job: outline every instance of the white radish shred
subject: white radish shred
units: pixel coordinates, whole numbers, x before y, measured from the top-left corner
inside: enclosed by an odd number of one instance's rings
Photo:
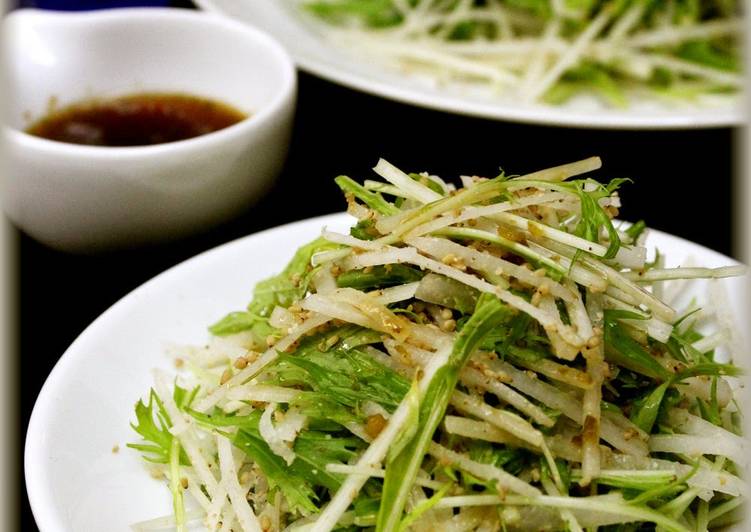
[[[257,518],[250,506],[241,487],[237,478],[237,473],[232,453],[232,444],[223,436],[217,435],[217,444],[219,460],[222,477],[222,482],[228,494],[236,517],[244,532],[261,532],[262,530]]]
[[[412,179],[403,172],[384,159],[380,159],[374,170],[378,174],[403,192],[408,196],[422,203],[430,203],[438,200],[443,197],[426,186]]]
[[[507,490],[524,495],[535,496],[541,494],[538,489],[497,467],[487,464],[476,462],[461,454],[446,448],[432,441],[427,452],[443,463],[447,463],[455,465],[475,476],[481,479],[495,482],[499,489]]]

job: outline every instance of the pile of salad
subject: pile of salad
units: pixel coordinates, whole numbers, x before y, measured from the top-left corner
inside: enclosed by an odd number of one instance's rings
[[[206,528],[225,531],[515,531],[707,531],[741,521],[748,490],[741,475],[749,460],[749,447],[741,432],[741,372],[734,362],[743,348],[717,279],[745,273],[743,266],[667,268],[663,255],[647,256],[644,222],[629,225],[614,221],[620,206],[619,179],[603,184],[583,175],[601,167],[596,157],[520,176],[462,176],[460,188],[428,173],[406,173],[382,159],[373,170],[385,181],[335,178],[356,221],[347,235],[324,229],[320,238],[301,247],[281,273],[257,284],[247,309],[232,312],[209,328],[213,337],[205,346],[180,348],[178,376],[158,371],[152,391],[136,404],[132,427],[143,439],[128,446],[142,453],[153,476],[166,480],[173,498],[174,514],[135,525],[136,530]],[[672,303],[685,282],[707,277],[714,297],[676,308]]]
[[[610,107],[625,107],[634,100],[655,99],[665,103],[677,102],[708,103],[727,100],[727,94],[739,91],[743,85],[741,49],[743,32],[742,3],[736,0],[298,0],[304,9],[325,22],[328,37],[363,57],[373,58],[407,72],[426,76],[436,82],[469,81],[511,101],[560,104],[581,93],[593,94]]]

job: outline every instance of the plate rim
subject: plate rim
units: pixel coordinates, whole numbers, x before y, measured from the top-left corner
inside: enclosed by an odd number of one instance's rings
[[[35,400],[26,430],[23,448],[23,468],[26,494],[36,523],[41,532],[64,530],[64,523],[45,482],[43,445],[39,443],[43,439],[33,437],[44,430],[42,420],[54,404],[54,398],[50,395],[60,386],[65,370],[86,352],[77,348],[95,333],[99,323],[104,322],[110,315],[115,314],[155,286],[197,263],[206,260],[211,256],[220,254],[231,248],[243,246],[248,240],[275,232],[283,232],[315,222],[320,224],[331,223],[342,220],[347,213],[337,212],[294,221],[264,229],[226,242],[198,253],[172,266],[150,278],[118,299],[84,328],[60,356],[47,376]]]
[[[295,63],[301,70],[345,87],[405,104],[454,114],[504,122],[584,129],[629,130],[651,130],[655,131],[711,129],[742,126],[746,123],[747,115],[746,109],[739,102],[734,108],[705,108],[701,114],[680,113],[659,115],[659,121],[655,121],[649,114],[639,115],[600,113],[595,110],[585,112],[553,106],[517,106],[512,102],[500,104],[487,103],[449,94],[429,93],[417,85],[406,87],[397,86],[384,79],[372,80],[335,62],[321,61],[287,44],[284,39],[269,32],[267,28],[232,15],[222,7],[236,0],[194,0],[195,4],[202,10],[215,15],[232,18],[268,33],[285,47]],[[248,9],[272,13],[272,5],[280,0],[253,0],[247,2]]]
[[[61,355],[46,378],[35,400],[26,430],[23,452],[23,464],[26,493],[36,524],[42,532],[65,530],[63,518],[55,502],[45,476],[46,446],[41,444],[47,440],[37,437],[44,429],[43,420],[55,404],[53,393],[64,384],[65,370],[80,358],[86,356],[86,351],[78,348],[96,333],[102,322],[106,323],[110,316],[128,308],[133,302],[169,278],[176,276],[196,265],[230,249],[246,246],[248,241],[275,233],[282,233],[299,228],[314,226],[319,228],[347,221],[352,218],[345,212],[336,212],[281,224],[237,238],[201,252],[182,261],[157,274],[125,294],[89,323]],[[670,239],[680,244],[698,248],[714,258],[732,264],[741,264],[736,259],[685,238],[656,229],[648,228],[651,234]]]

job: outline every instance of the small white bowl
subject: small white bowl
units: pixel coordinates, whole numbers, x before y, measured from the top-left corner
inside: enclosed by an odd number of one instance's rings
[[[282,47],[264,33],[220,16],[179,9],[112,9],[78,14],[32,10],[14,11],[3,20],[2,43],[6,72],[3,95],[7,109],[3,134],[6,164],[1,195],[4,210],[17,225],[37,239],[59,249],[82,251],[152,242],[206,228],[228,218],[259,198],[280,170],[287,152],[296,96],[296,78],[293,63]],[[249,114],[249,118],[224,129],[187,140],[140,147],[105,147],[77,145],[39,138],[23,132],[30,122],[45,115],[52,99],[60,106],[94,97],[103,98],[144,92],[186,93],[221,101]]]

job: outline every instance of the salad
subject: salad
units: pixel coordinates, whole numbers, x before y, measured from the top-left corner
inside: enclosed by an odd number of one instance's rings
[[[335,178],[356,221],[347,235],[323,229],[321,237],[299,248],[282,272],[257,284],[248,308],[231,312],[212,326],[209,344],[178,349],[178,376],[157,372],[153,389],[136,404],[132,427],[141,439],[128,446],[142,454],[152,475],[166,482],[172,495],[174,514],[134,525],[135,530],[206,528],[227,531],[431,530],[515,531],[701,531],[718,529],[742,520],[747,488],[741,476],[750,456],[739,407],[741,339],[723,300],[720,278],[744,274],[744,266],[668,268],[661,254],[649,258],[644,244],[646,225],[617,223],[620,178],[604,184],[584,176],[602,165],[596,157],[520,176],[462,176],[460,187],[428,173],[407,173],[381,159],[374,170],[384,181]],[[696,278],[709,278],[712,298],[677,307],[675,296]]]
[[[336,43],[364,57],[376,58],[402,71],[425,76],[437,83],[468,82],[506,100],[560,104],[581,93],[593,95],[609,107],[626,107],[636,99],[653,99],[665,103],[722,101],[742,88],[741,57],[743,26],[741,1],[732,0],[309,0],[302,0],[302,7],[326,24],[326,34]]]

